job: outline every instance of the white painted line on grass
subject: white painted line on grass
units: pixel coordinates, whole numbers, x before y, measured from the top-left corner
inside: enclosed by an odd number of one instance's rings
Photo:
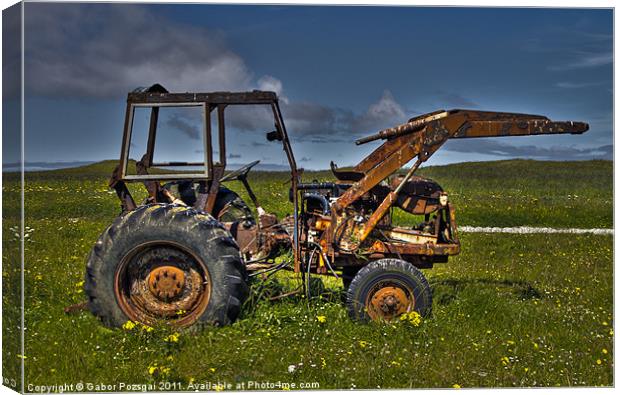
[[[614,229],[600,228],[581,229],[577,228],[561,228],[539,227],[524,226],[514,227],[486,227],[464,226],[459,226],[457,230],[467,233],[501,233],[524,234],[550,234],[555,233],[578,234],[610,235],[613,235]]]

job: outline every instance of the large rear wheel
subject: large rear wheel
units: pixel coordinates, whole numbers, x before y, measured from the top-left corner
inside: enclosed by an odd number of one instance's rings
[[[245,269],[240,257],[237,244],[219,222],[207,214],[185,206],[160,204],[155,204],[141,207],[118,218],[99,238],[88,258],[85,286],[90,310],[108,326],[119,326],[129,320],[150,324],[164,322],[180,327],[186,327],[196,324],[225,325],[235,321],[248,292]]]

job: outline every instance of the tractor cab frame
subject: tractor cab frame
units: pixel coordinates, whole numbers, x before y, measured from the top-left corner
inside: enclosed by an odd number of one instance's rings
[[[195,209],[212,214],[217,207],[220,189],[223,182],[237,180],[242,182],[259,215],[257,223],[238,227],[231,223],[225,224],[233,233],[247,260],[256,261],[258,255],[264,257],[272,255],[276,249],[292,242],[295,258],[297,262],[298,242],[297,227],[289,226],[290,237],[285,237],[281,228],[277,228],[277,220],[273,214],[265,213],[247,180],[247,173],[258,161],[250,163],[227,174],[226,125],[226,109],[231,106],[267,106],[273,117],[274,130],[266,133],[266,140],[281,142],[291,173],[291,188],[294,208],[293,215],[289,222],[298,223],[297,187],[301,171],[297,167],[276,94],[267,91],[195,93],[170,93],[157,83],[148,89],[128,93],[120,159],[108,185],[114,188],[121,202],[121,212],[130,212],[138,207],[125,183],[143,183],[149,194],[146,203],[174,203],[187,205],[180,196],[175,196],[162,182],[191,182],[195,184],[195,198],[192,205]],[[160,162],[154,161],[160,109],[164,107],[197,107],[201,109],[202,117],[201,137],[203,142],[204,160],[199,162],[174,161]],[[139,108],[151,109],[146,152],[135,164],[135,174],[129,171],[135,110]],[[167,170],[183,168],[201,168],[201,171],[168,171]],[[215,119],[217,127],[212,127]]]

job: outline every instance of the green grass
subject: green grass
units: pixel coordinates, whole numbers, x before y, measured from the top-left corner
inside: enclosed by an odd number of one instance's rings
[[[62,308],[85,299],[81,286],[86,256],[98,236],[119,212],[117,197],[107,189],[106,180],[114,165],[108,162],[82,168],[26,174],[26,230],[25,253],[26,386],[62,383],[137,383],[180,382],[186,390],[189,383],[294,382],[318,382],[321,388],[416,388],[500,386],[613,386],[613,238],[609,236],[566,235],[505,235],[461,234],[462,254],[425,272],[434,292],[433,315],[417,327],[407,322],[361,325],[348,320],[341,298],[341,284],[335,279],[325,278],[327,293],[310,301],[294,297],[275,302],[255,298],[243,308],[242,316],[233,326],[181,333],[177,342],[164,340],[172,333],[163,327],[147,332],[137,327],[130,330],[104,328],[88,311],[67,316]],[[500,226],[613,227],[612,162],[565,162],[503,161],[426,168],[420,173],[439,181],[457,207],[457,222],[463,225]],[[15,302],[19,291],[19,260],[13,228],[19,224],[19,187],[15,174],[4,174],[3,205],[4,377],[18,377],[19,309]],[[252,172],[249,179],[266,209],[281,216],[291,212],[286,173]],[[329,180],[328,172],[307,172],[303,180]],[[284,274],[275,279],[282,288],[291,288],[296,280]],[[399,222],[407,223],[406,216],[398,217]],[[242,192],[234,182],[229,186]]]

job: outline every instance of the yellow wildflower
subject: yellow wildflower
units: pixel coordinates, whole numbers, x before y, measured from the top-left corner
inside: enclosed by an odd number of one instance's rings
[[[317,316],[317,321],[318,319],[319,323],[325,323],[327,318],[325,317],[327,316],[319,315],[321,316]]]
[[[365,348],[368,344],[369,343],[363,340],[361,340],[359,341],[359,345],[361,348]]]
[[[130,321],[128,321],[122,325],[122,328],[129,331],[133,329],[136,325],[134,322],[129,320]]]
[[[157,366],[149,366],[148,371],[150,375],[153,375],[157,370]]]
[[[603,362],[599,359],[597,359],[596,362],[597,365],[601,365],[602,363]]]
[[[607,354],[608,352],[608,350],[604,348],[603,347],[602,352],[603,354]]]
[[[217,370],[216,369],[212,367],[213,368],[208,369],[213,373]]]
[[[458,384],[453,384],[453,386],[452,387],[456,389],[458,389],[462,387]]]
[[[180,337],[179,333],[176,332],[164,338],[164,341],[174,343],[178,342]]]
[[[412,325],[418,327],[421,323],[421,317],[419,313],[415,311],[410,311],[412,312],[402,314],[400,317],[400,321],[405,321]]]

